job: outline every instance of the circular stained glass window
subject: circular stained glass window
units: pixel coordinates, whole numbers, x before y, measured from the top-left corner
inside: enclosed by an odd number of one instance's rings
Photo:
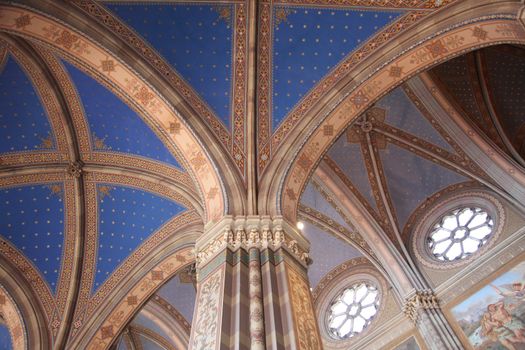
[[[491,216],[484,209],[477,207],[463,207],[452,211],[444,215],[437,224],[433,226],[428,237],[428,247],[435,258],[442,261],[452,261],[465,259],[477,251],[486,244],[493,232],[494,226],[494,222]]]
[[[329,311],[328,324],[330,335],[339,340],[347,339],[361,333],[371,322],[377,313],[379,308],[380,298],[379,292],[377,288],[367,283],[358,283],[344,290],[332,303]]]

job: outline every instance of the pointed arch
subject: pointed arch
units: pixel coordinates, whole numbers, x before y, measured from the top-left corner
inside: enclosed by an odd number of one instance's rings
[[[126,325],[137,313],[153,294],[161,288],[163,284],[187,266],[195,261],[193,243],[198,235],[202,234],[202,223],[191,223],[180,228],[165,241],[148,254],[149,255],[131,269],[124,279],[111,289],[105,297],[97,306],[97,311],[92,313],[90,317],[79,324],[74,324],[76,328],[69,341],[67,348],[92,349],[108,349],[116,339]]]
[[[358,67],[346,77],[345,84],[326,95],[331,97],[316,114],[306,116],[304,125],[291,133],[288,141],[281,147],[261,180],[261,194],[258,206],[272,215],[281,214],[293,222],[296,218],[300,196],[317,165],[327,150],[351,122],[381,97],[406,80],[420,72],[448,59],[481,47],[505,43],[525,43],[525,30],[515,18],[520,4],[508,1],[496,4],[487,0],[482,1],[465,1],[450,6],[447,12],[439,12],[421,21],[417,28],[413,28],[402,34],[396,42],[391,42],[382,50],[371,57],[367,67]]]
[[[141,112],[141,116],[155,125],[166,140],[174,145],[184,166],[188,169],[199,191],[200,196],[205,208],[205,222],[214,221],[229,211],[244,208],[244,198],[242,194],[242,184],[226,157],[220,155],[221,147],[208,132],[203,124],[183,103],[173,92],[161,86],[165,95],[145,81],[144,74],[155,75],[152,70],[145,69],[136,62],[142,60],[128,55],[120,55],[130,59],[124,62],[113,53],[126,48],[126,44],[115,38],[118,43],[109,48],[99,43],[62,22],[25,7],[4,6],[0,8],[0,30],[4,31],[40,42],[81,65],[92,74],[112,86],[117,93]],[[35,4],[42,6],[49,5],[47,13],[66,11],[55,3],[45,1]],[[87,28],[85,15],[81,20],[72,16],[65,16],[73,22],[77,19],[76,26],[83,29]],[[68,8],[70,14],[74,13],[81,17],[77,10]],[[232,177],[232,181],[222,181],[224,177]],[[98,27],[95,22],[87,26]],[[227,188],[225,183],[231,184]],[[136,70],[131,66],[140,68]],[[139,69],[143,74],[137,73]]]

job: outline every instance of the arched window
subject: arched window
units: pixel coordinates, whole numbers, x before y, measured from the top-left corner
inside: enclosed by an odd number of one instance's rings
[[[440,199],[435,203],[425,206],[426,214],[421,217],[413,232],[413,251],[420,262],[429,267],[437,269],[455,268],[482,254],[496,242],[504,224],[505,218],[505,212],[501,203],[495,197],[484,191],[477,192],[465,192]]]
[[[442,261],[451,261],[464,259],[476,252],[489,240],[494,229],[494,221],[485,209],[477,207],[461,207],[447,213],[440,218],[439,222],[435,224],[427,238],[428,242],[428,246],[433,256]]]
[[[378,288],[368,283],[361,283],[356,283],[343,290],[331,303],[328,319],[328,327],[330,335],[336,339],[341,340],[350,338],[362,332],[371,322],[379,310],[380,298]]]

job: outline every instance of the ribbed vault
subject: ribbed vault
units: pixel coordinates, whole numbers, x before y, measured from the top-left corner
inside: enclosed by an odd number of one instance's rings
[[[515,18],[521,5],[515,1],[364,1],[266,1],[238,0],[216,2],[85,0],[62,1],[29,0],[0,5],[0,277],[0,282],[19,307],[28,331],[27,344],[52,349],[99,347],[178,349],[189,345],[195,290],[195,241],[227,215],[284,219],[288,224],[305,223],[300,237],[311,244],[309,277],[313,289],[350,260],[372,266],[394,292],[389,294],[392,310],[411,292],[431,285],[411,257],[410,244],[416,223],[427,205],[441,196],[467,189],[491,191],[522,211],[525,194],[523,123],[520,106],[524,29]],[[502,66],[512,72],[503,77]]]

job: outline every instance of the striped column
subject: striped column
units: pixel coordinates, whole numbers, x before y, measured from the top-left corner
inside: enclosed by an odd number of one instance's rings
[[[316,350],[322,348],[306,272],[309,259],[307,249],[309,244],[295,229],[280,218],[272,219],[265,217],[225,217],[220,223],[205,233],[197,243],[197,272],[198,276],[197,299],[189,348],[193,350],[236,349],[250,349],[254,350],[273,349]]]

